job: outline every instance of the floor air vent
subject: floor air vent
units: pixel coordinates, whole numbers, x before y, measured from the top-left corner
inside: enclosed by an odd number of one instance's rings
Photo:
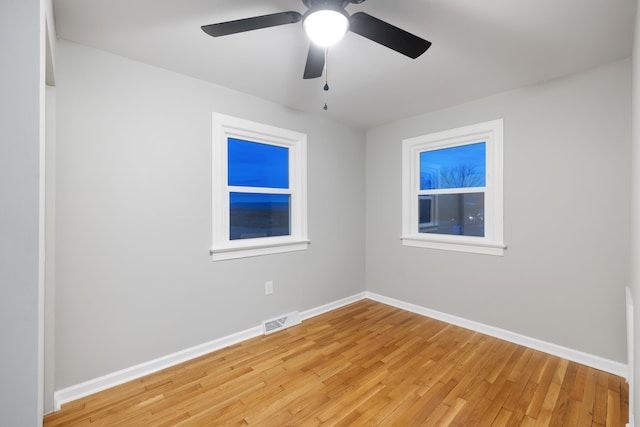
[[[270,334],[301,323],[299,312],[296,311],[277,318],[268,320],[263,322],[263,329],[265,335]]]

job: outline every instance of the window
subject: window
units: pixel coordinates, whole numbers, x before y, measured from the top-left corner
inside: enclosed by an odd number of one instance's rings
[[[308,248],[306,217],[306,135],[288,130],[214,113],[213,118],[213,173],[212,246],[211,253],[213,261],[301,250]]]
[[[403,230],[402,241],[403,245],[495,255],[502,255],[505,247],[503,239],[502,176],[502,146],[503,124],[502,119],[409,139],[403,141]]]

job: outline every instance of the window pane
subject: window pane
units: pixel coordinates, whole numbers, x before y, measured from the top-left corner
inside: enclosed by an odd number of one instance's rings
[[[484,237],[484,193],[463,193],[461,194],[454,194],[419,196],[419,233],[425,233],[454,235],[475,236]]]
[[[230,240],[290,235],[290,194],[267,194],[230,192]]]
[[[419,219],[420,227],[425,227],[423,226],[429,225],[435,220],[434,215],[434,209],[435,205],[433,196],[419,196]]]
[[[443,149],[420,152],[420,190],[457,188],[482,187],[486,185],[486,142],[471,144]]]
[[[239,186],[277,188],[289,188],[289,173],[288,169],[289,159],[289,148],[246,141],[232,138],[228,138],[228,185]]]

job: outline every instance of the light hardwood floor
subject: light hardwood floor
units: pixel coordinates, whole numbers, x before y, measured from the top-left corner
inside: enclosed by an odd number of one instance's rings
[[[303,322],[299,325],[264,337],[259,337],[65,405],[60,411],[45,417],[45,427],[79,425],[140,426],[317,426],[533,426],[624,426],[627,420],[628,387],[622,378],[517,345],[372,301],[364,300]]]

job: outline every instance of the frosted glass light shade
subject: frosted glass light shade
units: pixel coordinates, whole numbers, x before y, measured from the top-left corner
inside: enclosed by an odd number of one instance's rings
[[[349,22],[348,18],[344,13],[334,10],[318,10],[311,13],[304,18],[303,25],[305,31],[312,42],[319,46],[326,47],[333,45],[342,39],[349,28]]]

